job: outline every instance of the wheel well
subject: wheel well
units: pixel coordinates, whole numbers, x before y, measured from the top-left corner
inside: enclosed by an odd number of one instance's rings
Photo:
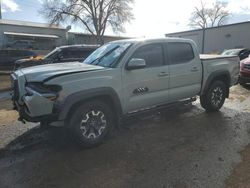
[[[221,75],[214,77],[210,83],[208,88],[206,89],[209,89],[212,84],[216,81],[222,81],[226,86],[227,91],[226,96],[227,99],[229,96],[229,91],[230,83],[230,79],[226,74],[222,74],[224,75]]]
[[[116,106],[115,103],[110,96],[106,95],[100,95],[102,96],[97,96],[89,98],[88,98],[78,101],[72,105],[67,115],[66,121],[69,121],[70,118],[76,109],[76,108],[85,103],[88,102],[96,100],[100,101],[108,105],[115,115],[114,118],[115,122],[118,122],[119,114],[120,116],[119,111]]]

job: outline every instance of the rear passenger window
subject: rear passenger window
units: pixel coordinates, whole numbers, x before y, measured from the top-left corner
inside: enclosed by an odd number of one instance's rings
[[[85,54],[84,53],[86,52],[82,51],[80,50],[82,49],[66,49],[63,51],[63,55],[64,59],[75,58],[83,58]]]
[[[162,45],[160,44],[151,44],[142,47],[136,50],[134,54],[132,55],[131,59],[133,58],[144,59],[146,62],[146,67],[153,67],[162,66],[164,64],[163,61],[163,54]]]
[[[171,62],[171,64],[175,64],[186,63],[194,59],[194,55],[192,46],[188,43],[182,43],[178,42],[180,43],[169,43],[167,44],[168,54],[169,58]]]

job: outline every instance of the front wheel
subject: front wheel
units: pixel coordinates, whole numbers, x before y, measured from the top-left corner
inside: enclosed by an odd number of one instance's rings
[[[82,146],[86,148],[88,148],[96,146],[102,143],[111,130],[113,126],[113,114],[109,106],[106,104],[100,101],[91,101],[77,107],[74,112],[71,118],[70,119],[70,127],[69,127],[73,135],[73,138]]]
[[[227,89],[225,83],[221,81],[215,81],[210,87],[207,93],[201,96],[200,97],[200,102],[202,107],[208,112],[212,112],[219,111],[225,102]]]

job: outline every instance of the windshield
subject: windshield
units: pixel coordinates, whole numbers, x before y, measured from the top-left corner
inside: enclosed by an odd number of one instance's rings
[[[54,50],[49,53],[45,56],[44,57],[43,59],[54,59],[61,51],[61,49],[59,48],[55,48]]]
[[[105,67],[111,67],[114,63],[118,62],[117,61],[121,56],[132,44],[131,42],[123,42],[119,43],[109,43],[99,48],[92,53],[83,63],[97,65]]]

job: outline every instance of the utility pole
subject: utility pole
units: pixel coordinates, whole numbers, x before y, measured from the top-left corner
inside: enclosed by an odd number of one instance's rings
[[[0,1],[0,21],[2,19],[2,15],[1,4],[1,0]]]
[[[202,28],[202,34],[203,32],[202,37],[202,54],[204,54],[205,50],[205,38],[206,28]]]

